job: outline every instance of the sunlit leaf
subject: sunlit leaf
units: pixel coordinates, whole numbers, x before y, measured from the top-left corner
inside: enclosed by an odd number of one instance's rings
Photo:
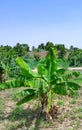
[[[22,70],[22,74],[26,77],[28,78],[32,78],[36,76],[36,75],[30,68],[26,62],[24,62],[22,58],[18,57],[16,61],[17,61],[18,65],[20,66]]]

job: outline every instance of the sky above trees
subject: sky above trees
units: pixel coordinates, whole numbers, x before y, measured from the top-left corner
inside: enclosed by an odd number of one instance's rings
[[[56,44],[65,44],[66,47],[70,47],[72,45],[77,47],[82,48],[82,35],[81,37],[82,31],[82,0],[0,0],[0,45],[16,45],[16,43],[25,43],[29,44],[30,47],[34,46],[38,46],[41,43],[45,43],[48,41],[50,41]]]

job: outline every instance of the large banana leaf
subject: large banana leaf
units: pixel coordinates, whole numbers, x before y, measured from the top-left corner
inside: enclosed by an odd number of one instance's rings
[[[74,90],[79,90],[81,87],[81,85],[80,85],[74,81],[69,81],[67,82],[68,88],[68,89],[72,88]]]
[[[54,48],[50,48],[50,50],[47,56],[46,57],[46,65],[48,70],[51,69],[50,75],[51,73],[52,75],[54,71],[55,72],[57,69],[56,54],[56,50]]]
[[[38,63],[38,74],[42,76],[44,75],[47,76],[47,71],[44,65],[40,63],[39,65]]]
[[[18,57],[16,60],[18,64],[22,70],[22,74],[29,79],[32,78],[36,77],[38,75],[34,73],[30,68],[26,62],[24,62],[22,58]]]
[[[64,74],[66,70],[63,68],[61,68],[56,71],[57,75],[63,75]]]
[[[75,82],[73,81],[66,81],[68,82],[65,81],[60,83],[59,83],[53,86],[53,91],[58,94],[63,95],[68,95],[66,94],[70,93],[71,90],[75,90],[74,91],[79,89],[81,86]]]
[[[11,79],[13,80],[9,80],[4,83],[0,84],[0,90],[11,88],[23,87],[22,86],[24,85],[24,81],[23,81],[16,79]]]
[[[42,88],[44,93],[47,92],[48,86],[46,79],[43,77],[42,78],[38,78],[27,81],[26,82],[26,86],[30,86],[28,87],[35,90],[38,92],[39,91],[40,92]]]
[[[47,75],[49,83],[51,82],[52,79],[53,81],[53,76],[57,69],[56,55],[56,50],[53,49],[55,48],[50,48],[50,50],[48,54],[45,59],[46,65],[46,70],[48,71]]]
[[[16,93],[15,97],[17,98],[24,97],[28,95],[30,95],[36,92],[36,90],[34,89],[29,88],[24,90],[23,90],[20,92]]]
[[[31,94],[26,96],[22,99],[19,101],[18,101],[17,105],[20,105],[25,103],[37,97],[37,94],[35,92]]]

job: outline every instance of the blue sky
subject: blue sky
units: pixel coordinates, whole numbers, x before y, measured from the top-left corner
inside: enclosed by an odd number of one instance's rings
[[[16,45],[16,43],[25,43],[29,44],[30,47],[35,46],[37,47],[40,43],[45,43],[45,45],[47,41],[50,41],[56,44],[65,44],[66,47],[69,48],[71,44],[72,45],[76,47],[82,48],[82,0],[0,0],[0,45]]]

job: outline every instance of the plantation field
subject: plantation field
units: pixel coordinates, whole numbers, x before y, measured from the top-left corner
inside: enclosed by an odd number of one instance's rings
[[[56,52],[55,48],[50,48],[49,52],[48,53],[44,59],[39,61],[37,66],[33,67],[34,66],[30,67],[30,66],[22,57],[18,57],[16,58],[15,71],[14,70],[9,68],[10,63],[9,61],[9,66],[8,64],[6,69],[3,63],[0,69],[1,69],[0,94],[0,130],[47,130],[45,129],[52,130],[82,130],[82,72],[81,68],[77,69],[78,68],[68,68],[68,65],[66,61],[58,62],[56,58]]]
[[[65,96],[57,96],[55,97],[53,102],[56,104],[57,104],[58,110],[58,114],[56,115],[57,117],[52,121],[47,121],[43,119],[40,113],[40,108],[38,102],[39,101],[30,101],[30,102],[25,104],[21,106],[16,106],[16,103],[18,99],[14,96],[17,91],[21,91],[18,89],[11,89],[3,91],[0,91],[0,130],[82,130],[82,87],[79,91],[79,95],[77,97],[77,94],[72,97]]]

